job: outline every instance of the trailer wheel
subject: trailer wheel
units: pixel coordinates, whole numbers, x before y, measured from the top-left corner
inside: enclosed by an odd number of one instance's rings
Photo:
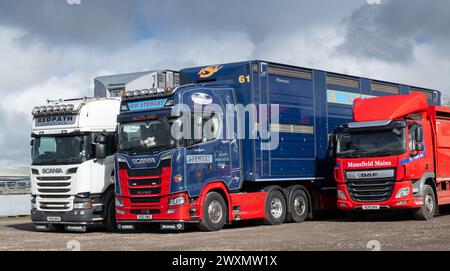
[[[298,223],[303,222],[307,218],[310,207],[309,199],[305,192],[300,189],[296,189],[298,190],[293,191],[291,195],[290,194],[289,203],[290,211],[287,215],[287,221],[292,221]]]
[[[203,215],[202,219],[199,224],[199,229],[203,231],[216,231],[221,230],[224,226],[227,220],[227,206],[225,201],[223,197],[219,193],[215,192],[211,192],[207,194],[203,207]]]
[[[437,207],[437,203],[435,195],[433,188],[429,185],[425,185],[424,187],[423,206],[419,209],[414,212],[414,217],[419,220],[431,220],[434,216],[436,212]]]
[[[264,222],[268,225],[277,225],[282,224],[286,217],[286,202],[284,196],[282,192],[278,190],[271,190],[267,196],[265,210],[265,217]]]

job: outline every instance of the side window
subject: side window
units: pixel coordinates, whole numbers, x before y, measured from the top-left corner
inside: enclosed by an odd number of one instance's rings
[[[221,121],[219,116],[216,112],[215,114],[208,118],[204,118],[199,116],[194,116],[192,119],[192,123],[191,136],[190,145],[193,145],[210,141],[217,139],[220,132],[221,126]]]
[[[418,125],[415,123],[408,125],[408,136],[409,150],[411,151],[415,150],[416,143],[415,139],[415,135]]]

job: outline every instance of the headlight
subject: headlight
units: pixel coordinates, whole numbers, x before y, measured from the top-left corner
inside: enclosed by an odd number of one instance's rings
[[[123,200],[121,199],[116,198],[115,201],[115,206],[118,207],[123,207]]]
[[[182,196],[178,197],[172,198],[169,199],[169,203],[168,205],[170,206],[181,205],[185,203],[185,198]]]
[[[37,205],[36,202],[32,202],[31,205],[32,210],[33,209],[37,209]]]
[[[347,200],[347,198],[345,194],[342,190],[337,190],[337,193],[338,199],[343,200]]]
[[[74,203],[73,208],[76,209],[91,209],[92,207],[92,203],[90,200],[89,202],[79,203]]]
[[[409,196],[411,190],[410,187],[405,187],[401,189],[397,192],[395,199],[396,197],[397,199]]]

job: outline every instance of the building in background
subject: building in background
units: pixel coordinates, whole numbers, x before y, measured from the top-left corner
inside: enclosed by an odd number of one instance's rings
[[[30,176],[29,167],[0,167],[0,217],[28,215],[30,214],[31,207],[30,196]]]
[[[124,91],[130,91],[146,89],[157,88],[175,87],[179,85],[180,80],[178,71],[160,70],[158,71],[148,71],[122,74],[98,77],[94,79],[94,97],[121,97]]]

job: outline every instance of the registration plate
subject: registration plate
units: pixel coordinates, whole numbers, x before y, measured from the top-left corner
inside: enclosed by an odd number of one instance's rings
[[[48,216],[47,219],[47,221],[52,222],[61,222],[61,217],[55,216]]]
[[[140,220],[150,220],[152,219],[152,215],[137,215],[137,219]]]
[[[380,209],[380,205],[363,205],[362,208],[364,210],[378,210]]]

